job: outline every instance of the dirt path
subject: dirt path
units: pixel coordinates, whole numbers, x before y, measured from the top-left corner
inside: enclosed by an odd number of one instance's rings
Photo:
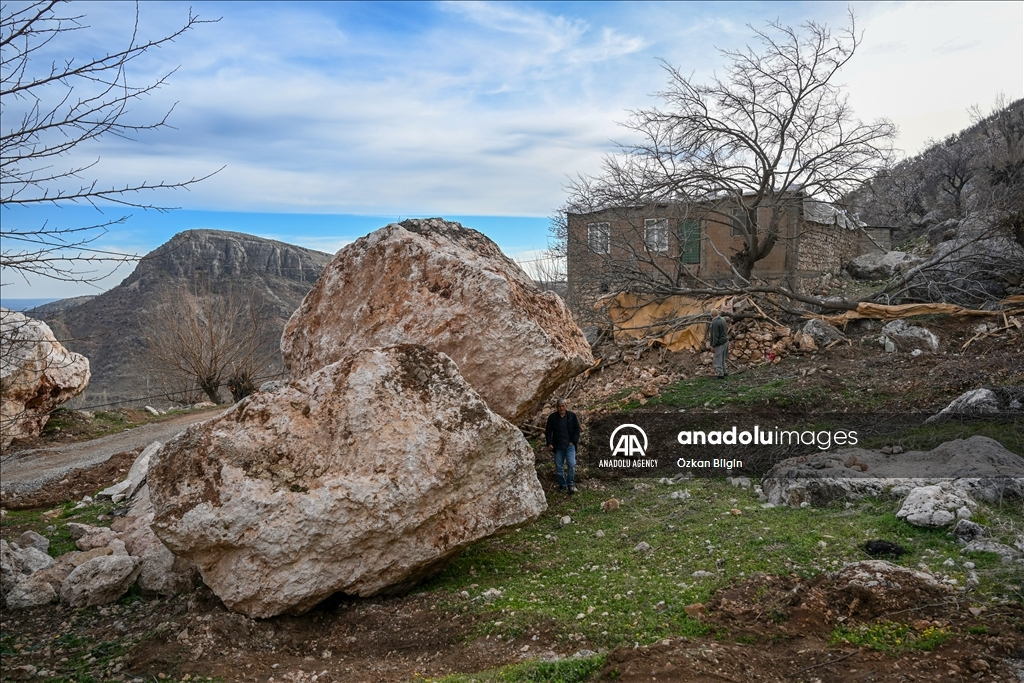
[[[142,448],[154,441],[165,442],[192,424],[214,417],[218,412],[205,411],[184,414],[162,422],[144,425],[115,434],[91,440],[19,452],[4,461],[0,470],[0,491],[7,493],[25,493],[37,490],[48,483],[61,480],[71,471],[90,467],[106,461],[115,454]]]

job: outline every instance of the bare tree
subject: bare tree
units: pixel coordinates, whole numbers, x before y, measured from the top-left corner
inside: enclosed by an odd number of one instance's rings
[[[145,181],[110,186],[89,176],[97,171],[98,159],[82,162],[69,158],[82,144],[108,136],[131,139],[134,135],[167,127],[170,110],[156,120],[135,120],[131,106],[165,85],[174,69],[154,81],[132,84],[128,70],[134,60],[173,41],[204,22],[190,13],[183,26],[169,35],[147,41],[138,35],[139,9],[135,7],[135,25],[126,47],[82,60],[70,54],[56,61],[41,64],[40,54],[58,49],[70,34],[88,29],[83,15],[69,10],[68,3],[52,0],[23,4],[4,4],[0,10],[0,103],[3,123],[0,132],[0,203],[1,207],[79,204],[115,206],[165,211],[170,208],[149,203],[140,196],[152,191],[186,188],[204,179],[195,177],[181,181]],[[83,282],[98,278],[82,269],[101,264],[117,264],[138,258],[96,248],[94,244],[113,224],[125,222],[127,215],[89,225],[73,227],[41,225],[24,228],[5,221],[0,228],[0,269],[6,275],[39,275],[58,280]]]
[[[603,173],[597,177],[581,177],[571,183],[566,211],[585,213],[617,207],[633,207],[661,203],[683,204],[711,213],[728,206],[741,209],[735,224],[744,246],[735,253],[724,255],[731,261],[737,281],[749,282],[755,264],[770,253],[781,236],[781,226],[806,197],[837,201],[891,159],[895,127],[884,119],[867,125],[855,119],[840,86],[834,82],[837,73],[853,56],[860,41],[851,13],[849,26],[834,33],[826,26],[809,21],[798,30],[775,22],[754,31],[759,46],[736,50],[719,50],[727,62],[725,73],[704,84],[666,64],[670,85],[660,94],[666,107],[634,111],[626,126],[638,135],[640,142],[621,145],[621,153],[606,158]]]
[[[273,363],[277,348],[277,337],[265,313],[262,298],[256,293],[245,294],[236,286],[218,294],[201,284],[194,288],[169,292],[139,318],[146,351],[146,360],[171,400],[177,397],[186,399],[199,390],[215,403],[221,403],[220,387],[227,387],[236,402],[253,391],[264,374]]]

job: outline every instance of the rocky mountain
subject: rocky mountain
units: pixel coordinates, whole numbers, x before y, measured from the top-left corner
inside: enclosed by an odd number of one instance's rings
[[[145,367],[146,350],[141,328],[151,308],[177,291],[188,291],[200,285],[213,294],[222,294],[230,290],[259,296],[269,332],[278,337],[288,318],[299,305],[330,259],[331,255],[276,241],[240,233],[210,230],[189,230],[181,233],[142,258],[133,272],[117,286],[106,292],[69,307],[52,304],[36,310],[38,317],[48,322],[68,348],[89,358],[92,369],[92,380],[87,392],[75,400],[76,407],[127,401],[139,406],[158,391],[157,383]]]

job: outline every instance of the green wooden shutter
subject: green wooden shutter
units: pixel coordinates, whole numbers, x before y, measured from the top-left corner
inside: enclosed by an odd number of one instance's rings
[[[684,220],[679,222],[679,231],[680,253],[681,262],[685,264],[700,264],[701,260],[701,223],[698,221],[692,221]]]

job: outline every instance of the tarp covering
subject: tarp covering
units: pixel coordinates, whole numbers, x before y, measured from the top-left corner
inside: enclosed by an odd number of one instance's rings
[[[805,199],[802,204],[804,219],[807,221],[825,225],[837,225],[848,230],[855,230],[864,224],[849,216],[847,212],[829,203],[810,199]]]
[[[733,297],[700,300],[679,295],[653,301],[631,293],[620,293],[609,299],[602,300],[598,305],[607,306],[609,316],[613,324],[614,336],[617,341],[627,339],[649,339],[651,344],[659,344],[674,352],[686,349],[696,350],[703,344],[709,319],[687,325],[678,320],[692,316],[706,316],[712,309],[730,310]]]

